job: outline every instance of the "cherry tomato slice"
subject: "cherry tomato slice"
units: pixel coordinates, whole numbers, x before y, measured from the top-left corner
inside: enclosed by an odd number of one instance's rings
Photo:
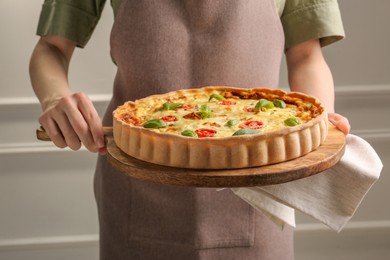
[[[160,119],[166,122],[172,122],[177,121],[177,118],[175,116],[171,115],[167,116],[162,116]]]
[[[239,126],[239,128],[240,128],[244,129],[242,128],[258,129],[262,128],[264,125],[265,124],[261,121],[248,121],[243,123],[242,122]]]
[[[223,105],[227,105],[228,106],[237,104],[236,103],[236,102],[229,100],[222,100],[218,102],[218,104]]]
[[[188,110],[195,108],[195,105],[191,104],[186,104],[188,105],[184,105],[180,107],[181,109]]]
[[[243,111],[244,110],[246,112],[255,112],[255,111],[253,107],[244,107]]]
[[[217,132],[218,131],[211,129],[201,128],[194,131],[197,133],[197,134],[199,138],[209,137],[213,137]]]

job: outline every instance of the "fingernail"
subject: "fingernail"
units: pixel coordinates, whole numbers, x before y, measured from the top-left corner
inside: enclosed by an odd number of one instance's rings
[[[107,149],[104,147],[103,147],[99,149],[99,153],[100,155],[104,155],[107,154]]]

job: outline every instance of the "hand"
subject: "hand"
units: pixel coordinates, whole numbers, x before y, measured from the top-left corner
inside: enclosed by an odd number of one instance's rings
[[[50,101],[44,107],[44,111],[40,117],[39,121],[53,142],[57,147],[64,148],[67,146],[73,150],[79,150],[82,143],[90,152],[99,152],[101,155],[106,153],[103,130],[101,121],[90,99],[83,93],[80,92],[78,93],[70,93],[69,95]]]
[[[329,113],[328,116],[328,120],[340,130],[346,135],[349,134],[351,127],[347,118],[339,114],[335,113]]]

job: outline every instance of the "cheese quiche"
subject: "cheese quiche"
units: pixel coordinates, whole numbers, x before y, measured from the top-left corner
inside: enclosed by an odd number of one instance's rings
[[[116,145],[124,152],[138,159],[161,165],[186,168],[211,169],[229,169],[259,166],[281,162],[299,157],[316,149],[326,138],[328,127],[327,114],[322,104],[315,98],[301,93],[263,88],[246,89],[226,87],[203,87],[205,88],[180,90],[159,95],[155,95],[134,101],[129,101],[117,108],[113,113],[114,122],[113,126]]]

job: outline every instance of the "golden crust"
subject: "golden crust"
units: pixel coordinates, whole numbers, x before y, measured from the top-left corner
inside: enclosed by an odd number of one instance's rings
[[[281,162],[299,157],[316,149],[326,138],[328,127],[327,114],[323,106],[316,98],[300,93],[263,88],[253,89],[245,89],[225,87],[207,87],[199,89],[180,90],[160,95],[155,95],[145,98],[156,102],[172,97],[191,95],[202,92],[211,93],[225,90],[238,95],[258,95],[273,96],[287,100],[294,99],[310,102],[315,108],[315,117],[306,123],[291,127],[285,127],[275,131],[252,135],[233,136],[216,138],[191,138],[174,134],[161,133],[123,122],[120,117],[120,107],[113,112],[114,122],[113,126],[114,132],[114,139],[118,147],[125,153],[138,159],[161,165],[185,168],[210,169],[228,169],[254,167]],[[131,109],[137,109],[137,102],[128,101],[124,106]]]

